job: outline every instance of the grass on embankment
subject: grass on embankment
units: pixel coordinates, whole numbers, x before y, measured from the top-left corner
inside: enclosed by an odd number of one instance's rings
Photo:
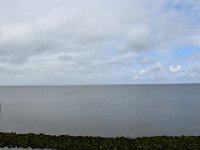
[[[52,135],[36,134],[31,133],[27,134],[5,133],[0,133],[0,148],[7,147],[12,148],[16,147],[21,148],[28,148],[28,147],[41,149],[45,148],[49,149],[70,150],[200,150],[200,136],[191,136],[171,137],[164,136],[152,137],[145,137],[133,139],[130,138],[120,137],[113,138],[95,137],[71,136],[67,135],[56,136]]]

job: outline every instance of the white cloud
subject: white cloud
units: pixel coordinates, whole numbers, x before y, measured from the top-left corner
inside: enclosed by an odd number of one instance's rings
[[[169,67],[169,71],[173,73],[179,72],[181,69],[182,68],[181,65],[174,66],[170,65]]]
[[[135,79],[146,78],[150,78],[154,77],[153,78],[160,74],[160,73],[164,72],[165,67],[162,63],[158,62],[157,63],[147,68],[139,70],[138,74],[137,72],[136,75],[134,77]]]
[[[197,68],[188,70],[187,69],[183,69],[181,65],[177,65],[171,66],[173,65],[167,66],[167,64],[163,64],[159,62],[157,62],[157,63],[147,68],[143,69],[141,69],[137,72],[133,72],[134,74],[134,79],[155,79],[156,81],[156,78],[163,79],[163,80],[171,78],[171,79],[175,79],[193,74],[193,76],[196,75],[198,69]],[[194,71],[195,69],[195,73]],[[173,76],[172,74],[173,72]]]

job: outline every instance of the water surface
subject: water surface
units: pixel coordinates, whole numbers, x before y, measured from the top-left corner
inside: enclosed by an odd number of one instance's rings
[[[31,132],[38,133],[54,134],[58,135],[63,134],[78,135],[101,136],[126,136],[131,137],[146,136],[169,135],[200,135],[200,84],[181,84],[179,85],[127,85],[75,86],[26,86],[0,87],[0,100],[2,104],[0,120],[0,131],[7,132],[27,133]]]

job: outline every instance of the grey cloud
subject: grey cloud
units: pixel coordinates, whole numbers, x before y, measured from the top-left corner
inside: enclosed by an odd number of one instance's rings
[[[125,42],[121,49],[127,51],[141,51],[148,50],[153,47],[154,42],[151,37],[152,36],[150,32],[150,28],[149,30],[148,27],[142,27],[138,26],[140,27],[134,27],[131,29],[130,30],[125,39]]]
[[[185,0],[183,2],[179,0],[174,1],[170,0],[159,1],[155,0],[151,1],[143,0],[139,1],[133,0],[118,1],[110,0],[99,0],[95,1],[89,0],[88,1],[78,0],[73,1],[69,0],[46,0],[42,1],[36,0],[21,0],[19,1],[11,0],[2,1],[0,8],[0,61],[1,65],[0,69],[3,74],[9,73],[10,77],[20,75],[25,78],[30,76],[40,78],[44,78],[50,74],[53,76],[62,75],[67,77],[74,76],[78,78],[82,75],[93,77],[97,74],[102,74],[107,75],[113,72],[117,75],[123,72],[129,74],[130,70],[134,70],[134,65],[138,63],[145,65],[139,60],[142,59],[139,52],[167,50],[177,48],[180,46],[199,45],[199,22],[190,15],[199,16],[200,10],[200,5],[197,1],[189,2]],[[162,72],[162,66],[158,64],[154,66],[155,60],[151,60],[151,64],[148,64],[150,61],[146,59],[145,63],[149,69],[144,70],[143,72],[154,72],[158,71]],[[175,6],[181,4],[181,9],[177,10]],[[185,10],[185,6],[190,6],[191,10]],[[114,51],[110,53],[107,51]]]

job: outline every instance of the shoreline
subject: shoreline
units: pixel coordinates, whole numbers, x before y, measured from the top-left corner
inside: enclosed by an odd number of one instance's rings
[[[12,132],[10,133],[0,132],[0,148],[8,147],[9,148],[31,148],[48,149],[71,150],[144,150],[142,149],[149,150],[169,150],[178,149],[182,150],[186,149],[189,150],[200,149],[200,136],[165,136],[145,137],[132,138],[122,137],[99,137],[85,136],[81,136],[59,135],[60,136],[52,135],[46,135],[41,133],[39,134],[30,133],[26,134],[19,134]]]

